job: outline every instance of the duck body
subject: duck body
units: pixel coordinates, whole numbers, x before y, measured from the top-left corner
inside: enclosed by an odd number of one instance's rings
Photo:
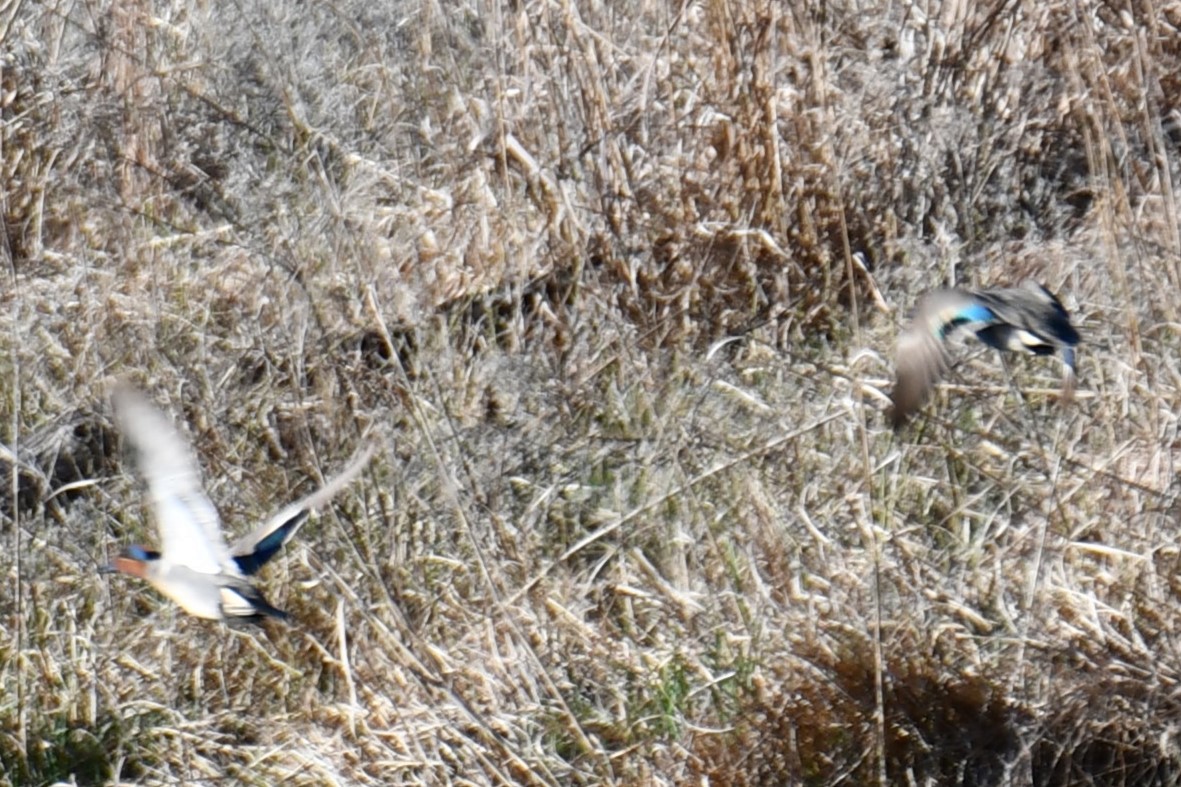
[[[197,571],[183,564],[173,564],[155,552],[134,545],[113,561],[112,568],[116,571],[144,579],[162,594],[170,598],[189,614],[197,617],[234,623],[256,622],[268,616],[286,620],[289,615],[268,603],[259,590],[243,577],[224,572],[213,574]]]
[[[232,623],[255,621],[268,617],[285,619],[288,615],[267,602],[260,591],[248,580],[290,540],[310,514],[359,474],[374,452],[371,446],[360,453],[341,474],[309,497],[288,506],[228,548],[221,532],[218,513],[203,491],[192,451],[170,421],[138,392],[122,386],[113,395],[116,421],[123,435],[135,449],[148,484],[162,543],[158,551],[134,544],[123,551],[105,570],[140,577],[193,616]]]
[[[1067,312],[1056,296],[1039,283],[1028,279],[1021,287],[973,291],[959,288],[941,289],[929,292],[920,299],[910,322],[899,337],[896,355],[896,381],[891,395],[892,405],[889,416],[896,430],[923,404],[948,366],[946,340],[960,331],[972,332],[982,343],[997,350],[1029,353],[1042,356],[1062,353],[1065,370],[1064,390],[1068,396],[1073,387],[1075,371],[1075,349],[1081,339]]]

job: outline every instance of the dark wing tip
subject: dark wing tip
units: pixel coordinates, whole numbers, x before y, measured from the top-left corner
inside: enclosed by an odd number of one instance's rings
[[[221,610],[224,621],[232,625],[242,623],[257,623],[267,616],[286,621],[289,617],[287,613],[273,606],[266,600],[258,589],[245,580],[230,580],[221,586]]]
[[[887,408],[886,415],[888,421],[891,427],[894,431],[898,431],[904,426],[908,419],[908,414],[903,410],[894,404]]]
[[[273,611],[264,611],[251,615],[228,615],[223,618],[223,623],[232,629],[241,630],[262,626],[267,619],[276,619],[288,624],[290,616],[283,611],[272,608]]]
[[[1023,283],[1026,289],[1038,295],[1045,306],[1041,311],[1040,319],[1043,328],[1060,344],[1073,347],[1080,343],[1081,337],[1077,329],[1072,322],[1071,315],[1056,294],[1034,279],[1028,279]]]
[[[901,378],[896,381],[894,389],[891,393],[891,404],[886,411],[887,418],[892,428],[896,431],[903,427],[912,415],[923,403],[924,397],[903,379]]]

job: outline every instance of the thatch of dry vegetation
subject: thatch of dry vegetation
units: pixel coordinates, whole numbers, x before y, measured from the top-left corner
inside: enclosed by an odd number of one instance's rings
[[[0,6],[0,474],[0,697],[0,766],[5,784],[447,784],[1166,785],[1181,781],[1178,633],[1181,629],[1181,555],[1176,466],[1181,406],[1181,241],[1174,185],[1181,174],[1181,6],[1176,3],[927,3],[728,1],[188,2],[15,0]],[[154,522],[105,398],[115,378],[143,387],[192,440],[231,537],[315,487],[376,434],[384,452],[261,576],[266,596],[295,619],[241,632],[185,616],[145,585],[95,571],[126,543],[156,541]],[[895,436],[883,421],[894,336],[917,295],[932,286],[1012,284],[1029,275],[1061,294],[1083,331],[1079,396],[1067,407],[1054,396],[1058,365],[963,346],[945,384],[912,425]]]

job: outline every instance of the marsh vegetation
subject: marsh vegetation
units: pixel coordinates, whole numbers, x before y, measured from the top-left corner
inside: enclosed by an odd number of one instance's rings
[[[1181,399],[1181,246],[1177,207],[1181,11],[1175,5],[904,3],[428,1],[17,3],[0,8],[0,259],[0,576],[0,760],[7,783],[479,784],[1164,785],[1181,780],[1177,654],[1181,593],[1176,457]],[[370,434],[383,435],[384,453],[259,576],[267,598],[296,621],[241,632],[187,617],[145,586],[95,573],[122,545],[156,542],[154,523],[105,399],[113,378],[143,387],[191,439],[231,538],[335,472]],[[932,402],[897,436],[884,421],[895,336],[918,295],[935,285],[1009,285],[1032,276],[1072,309],[1083,337],[1075,402],[1057,402],[1058,364],[966,348]]]

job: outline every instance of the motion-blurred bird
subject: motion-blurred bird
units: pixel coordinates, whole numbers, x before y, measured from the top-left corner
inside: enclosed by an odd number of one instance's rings
[[[309,497],[284,508],[251,533],[227,547],[221,534],[218,513],[203,491],[192,450],[166,417],[139,393],[122,386],[113,395],[117,425],[139,454],[139,465],[148,482],[162,542],[161,552],[135,545],[128,548],[103,571],[119,572],[143,578],[193,616],[236,623],[261,620],[264,615],[285,619],[287,614],[269,604],[258,590],[246,579],[273,557],[307,519],[311,511],[325,503],[359,474],[374,452],[373,445],[361,451],[343,472]]]
[[[1051,355],[1061,350],[1065,366],[1063,394],[1068,399],[1073,390],[1075,371],[1075,348],[1081,339],[1062,303],[1042,285],[1027,279],[1021,287],[975,291],[960,289],[942,289],[929,292],[920,299],[911,322],[899,337],[896,353],[896,380],[891,396],[893,404],[888,414],[893,427],[897,429],[922,405],[948,365],[945,339],[959,330],[971,331],[985,344],[999,350],[1020,351],[1041,355]]]

